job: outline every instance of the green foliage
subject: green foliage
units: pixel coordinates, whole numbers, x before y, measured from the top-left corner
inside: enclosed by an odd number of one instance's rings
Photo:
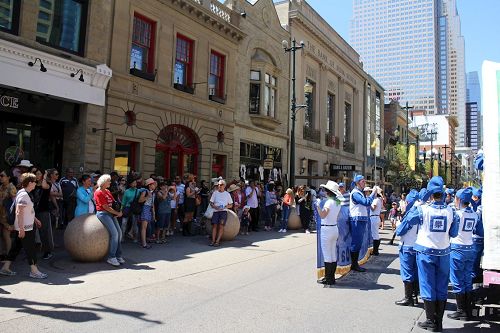
[[[426,179],[426,172],[430,167],[430,163],[428,160],[425,166],[423,164],[417,163],[415,172],[411,169],[408,163],[408,158],[406,145],[398,143],[396,145],[388,147],[388,161],[389,159],[388,168],[388,179],[395,187],[403,187],[407,189],[420,187],[423,180]]]

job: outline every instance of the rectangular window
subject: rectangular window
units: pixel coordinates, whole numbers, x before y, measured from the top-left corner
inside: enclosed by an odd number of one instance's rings
[[[210,58],[210,70],[208,86],[209,88],[209,96],[214,96],[220,99],[225,99],[224,84],[225,59],[225,56],[217,52],[213,51],[212,50]]]
[[[265,79],[264,102],[264,107],[265,115],[271,117],[275,118],[275,108],[276,100],[275,102],[276,94],[276,77],[266,73],[265,75]]]
[[[130,66],[131,70],[137,70],[135,72],[139,71],[145,73],[154,74],[155,65],[154,60],[155,32],[156,26],[155,22],[139,14],[135,13],[134,16],[132,40],[130,59]]]
[[[256,83],[252,82],[250,85],[249,107],[249,112],[252,114],[259,114],[260,110],[260,83]]]
[[[315,83],[311,81],[308,82],[313,86],[313,87],[309,97],[309,104],[307,108],[306,106],[305,112],[305,116],[304,125],[305,127],[313,129],[314,127],[314,114],[315,102],[314,104],[315,98],[315,91],[316,91],[315,87]]]
[[[36,40],[41,43],[50,45],[50,46],[77,54],[82,55],[84,50],[87,15],[88,4],[88,0],[54,0],[52,1],[44,0],[39,1],[39,12],[38,16]]]
[[[344,129],[343,138],[344,146],[346,143],[350,143],[351,136],[352,122],[352,115],[351,104],[350,104],[346,102],[345,104],[344,121]]]
[[[334,135],[335,129],[335,95],[328,93],[327,98],[327,115],[326,133],[333,135]]]
[[[174,75],[174,84],[177,84],[190,87],[192,85],[193,67],[193,53],[194,41],[180,34],[177,34],[176,47],[176,53]]]
[[[21,1],[17,0],[0,0],[0,31],[8,32],[14,34],[18,34],[19,21],[20,9]]]
[[[125,175],[129,174],[131,170],[137,171],[137,158],[139,151],[139,143],[131,141],[117,139],[116,142],[115,148],[114,165],[113,170],[115,170],[121,175]]]

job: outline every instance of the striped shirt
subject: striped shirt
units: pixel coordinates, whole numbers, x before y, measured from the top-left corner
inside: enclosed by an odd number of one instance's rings
[[[348,192],[346,192],[342,195],[343,196],[338,198],[341,199],[341,206],[349,206],[350,200],[350,193]]]

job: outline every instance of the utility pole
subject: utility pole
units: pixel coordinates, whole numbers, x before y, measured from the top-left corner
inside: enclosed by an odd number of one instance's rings
[[[445,171],[445,175],[444,179],[445,185],[447,182],[447,149],[451,149],[451,147],[446,144],[443,147],[444,151],[444,155]]]
[[[413,109],[415,107],[409,107],[408,100],[405,107],[401,107],[406,110],[406,144],[407,156],[408,158],[409,150],[409,134],[408,136],[409,128],[409,109]],[[413,120],[413,117],[412,118]]]
[[[431,178],[433,174],[433,154],[434,156],[433,147],[434,135],[438,133],[433,131],[429,133],[431,137],[431,161],[430,159],[431,165],[430,169],[431,171]]]

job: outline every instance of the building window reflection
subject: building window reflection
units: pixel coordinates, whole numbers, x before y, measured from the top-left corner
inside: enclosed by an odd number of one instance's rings
[[[87,16],[88,0],[40,0],[39,5],[39,12],[37,24],[37,28],[36,41],[77,54],[83,54]]]
[[[17,0],[0,0],[0,31],[8,32],[14,34],[18,34],[19,21],[19,17],[21,1]]]

